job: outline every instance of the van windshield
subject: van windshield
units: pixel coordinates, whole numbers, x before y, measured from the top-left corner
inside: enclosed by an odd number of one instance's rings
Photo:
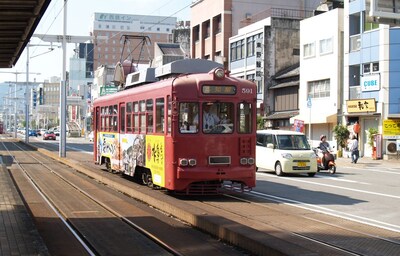
[[[277,135],[277,140],[278,147],[279,149],[288,150],[310,150],[310,145],[309,145],[305,135]]]

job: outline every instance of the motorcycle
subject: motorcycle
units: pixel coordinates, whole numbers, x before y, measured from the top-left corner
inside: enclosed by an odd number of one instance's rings
[[[325,152],[324,152],[318,148],[317,149],[316,147],[315,152],[317,156],[317,171],[320,172],[321,170],[325,170],[329,171],[330,174],[334,174],[336,171],[336,165],[334,157],[329,151]],[[324,156],[326,163],[327,161],[326,166],[324,166],[323,159]]]

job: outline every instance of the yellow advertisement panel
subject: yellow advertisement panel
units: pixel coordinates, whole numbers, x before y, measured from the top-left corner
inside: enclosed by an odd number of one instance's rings
[[[400,119],[385,119],[387,120],[383,120],[383,137],[387,139],[397,139],[400,135]]]
[[[146,138],[146,167],[151,169],[154,184],[165,188],[165,149],[164,136],[160,136],[148,135]]]
[[[347,113],[355,113],[372,112],[376,112],[375,99],[373,98],[371,99],[366,99],[348,100],[346,101],[347,109]]]

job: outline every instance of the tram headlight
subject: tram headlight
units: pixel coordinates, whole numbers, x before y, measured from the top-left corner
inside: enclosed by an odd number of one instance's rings
[[[188,159],[182,158],[183,159],[179,159],[179,166],[188,166],[189,162],[188,163]]]
[[[251,165],[255,164],[255,159],[253,158],[248,158],[248,164]]]
[[[253,165],[255,163],[255,159],[253,158],[241,158],[240,160],[240,164],[243,165]]]
[[[214,73],[216,78],[219,79],[221,79],[225,77],[225,72],[223,68],[218,68],[216,69],[215,69]]]
[[[190,167],[191,166],[196,166],[197,164],[197,163],[196,159],[189,159],[188,163]]]

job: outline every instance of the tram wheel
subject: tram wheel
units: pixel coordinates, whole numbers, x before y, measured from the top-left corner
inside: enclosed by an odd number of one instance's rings
[[[146,171],[147,172],[143,172],[142,175],[142,180],[143,184],[144,184],[151,188],[153,187],[153,185],[151,173]]]
[[[105,161],[105,165],[108,172],[112,172],[111,163],[109,158],[106,158]]]

